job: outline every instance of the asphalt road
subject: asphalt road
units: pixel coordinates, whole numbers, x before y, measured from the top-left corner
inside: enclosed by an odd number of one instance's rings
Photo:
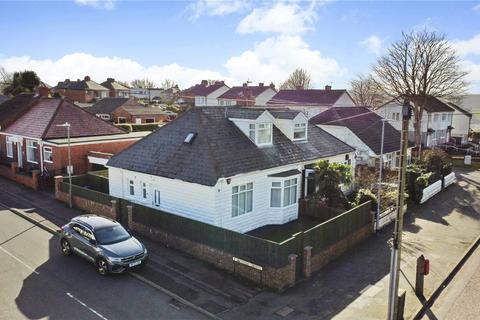
[[[102,277],[97,274],[93,265],[76,256],[67,257],[62,255],[58,243],[58,238],[7,210],[0,209],[0,319],[80,319],[84,320],[127,319],[205,319],[205,316],[174,301],[166,295],[126,274]]]

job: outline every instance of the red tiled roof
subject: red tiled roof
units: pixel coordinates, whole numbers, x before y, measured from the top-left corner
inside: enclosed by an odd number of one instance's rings
[[[220,96],[219,97],[219,98],[228,99],[233,99],[242,98],[248,96],[250,93],[251,97],[255,97],[259,95],[271,87],[269,86],[249,86],[245,87],[241,86],[236,86],[231,88]]]
[[[343,89],[331,89],[327,90],[321,89],[302,89],[300,90],[281,90],[268,101],[266,105],[309,105],[313,106],[322,105],[332,105],[347,91]]]
[[[32,94],[20,94],[7,100],[0,104],[0,130],[4,130],[6,128],[25,113],[35,102],[40,99]]]
[[[8,127],[4,130],[6,133],[15,134],[27,137],[43,139],[64,138],[68,135],[66,128],[56,126],[67,122],[71,124],[71,137],[80,137],[119,134],[126,132],[111,124],[102,120],[82,109],[62,99],[56,99],[42,98],[24,114]]]

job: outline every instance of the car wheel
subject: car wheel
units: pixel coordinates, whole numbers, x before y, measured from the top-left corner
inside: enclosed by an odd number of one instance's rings
[[[101,258],[97,260],[96,264],[97,268],[97,272],[101,275],[104,276],[108,274],[108,265],[106,260],[102,258]]]
[[[62,238],[61,243],[62,253],[67,256],[71,255],[72,252],[71,247],[68,241],[69,240],[63,239]]]

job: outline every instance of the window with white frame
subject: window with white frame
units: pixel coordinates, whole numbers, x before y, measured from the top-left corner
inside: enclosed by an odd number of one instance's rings
[[[104,120],[110,120],[110,115],[106,114],[100,114],[100,118]]]
[[[43,149],[43,156],[44,162],[51,163],[53,162],[53,151],[51,147],[44,146]]]
[[[306,127],[306,123],[296,123],[294,126],[294,132],[293,139],[296,140],[302,140],[306,139],[306,132],[307,128]]]
[[[37,155],[38,143],[35,141],[31,140],[27,140],[26,143],[26,147],[27,161],[33,163],[38,163],[37,159]]]
[[[232,217],[235,217],[253,211],[253,183],[248,183],[246,184],[232,187]]]
[[[442,121],[446,121],[447,119],[447,115],[448,114],[444,113],[442,115]]]
[[[148,196],[147,189],[147,183],[143,182],[142,183],[142,197],[145,201],[146,200]]]
[[[435,114],[433,118],[433,121],[436,122],[439,120],[439,115],[437,114]]]
[[[133,196],[135,195],[135,191],[134,180],[129,180],[129,193],[132,197]]]
[[[388,153],[384,156],[386,156],[386,159],[384,165],[386,167],[391,167],[392,165],[393,156],[392,153]]]
[[[292,179],[284,180],[283,182],[275,181],[271,183],[271,192],[270,207],[275,208],[287,207],[296,203],[297,203],[297,177]]]
[[[12,158],[13,158],[13,137],[7,136],[6,139],[6,153],[7,157]]]
[[[160,190],[156,189],[154,191],[154,205],[158,207],[160,206]]]
[[[249,124],[249,138],[257,145],[267,145],[272,143],[272,124],[270,123],[262,123],[258,124]]]

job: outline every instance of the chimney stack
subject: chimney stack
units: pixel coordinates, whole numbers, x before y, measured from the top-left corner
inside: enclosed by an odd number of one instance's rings
[[[325,88],[326,91],[330,91],[332,88],[332,86],[330,85],[326,85]]]
[[[207,86],[208,84],[208,80],[202,80],[201,83],[202,86]]]
[[[247,83],[243,83],[242,85],[244,89],[245,88],[248,86]]]
[[[305,88],[302,86],[296,86],[296,90],[302,90]]]
[[[261,81],[259,84],[259,87],[263,87],[264,85],[263,81],[262,83]]]
[[[107,78],[107,82],[115,82],[114,78]]]
[[[88,75],[86,76],[85,76],[84,80],[87,81],[91,81],[91,79]]]

